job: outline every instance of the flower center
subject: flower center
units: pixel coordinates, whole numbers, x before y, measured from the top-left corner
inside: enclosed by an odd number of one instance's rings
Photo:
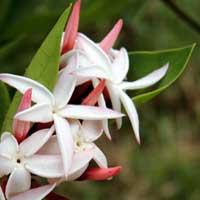
[[[21,159],[19,158],[15,161],[19,164],[21,163]]]
[[[86,144],[83,137],[80,136],[82,135],[77,135],[75,138],[75,151],[77,152],[84,151],[86,147]]]

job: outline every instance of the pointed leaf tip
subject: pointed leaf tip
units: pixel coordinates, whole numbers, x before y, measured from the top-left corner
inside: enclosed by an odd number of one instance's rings
[[[82,1],[78,0],[74,5],[70,16],[65,30],[63,45],[61,54],[63,54],[72,49],[74,45],[76,38],[78,30],[80,14],[80,10],[81,2]]]
[[[30,122],[18,120],[19,119],[14,119],[13,126],[13,132],[16,138],[19,143],[23,141],[25,139],[28,132],[30,128]],[[32,91],[31,87],[30,89],[27,90],[24,94],[22,98],[17,112],[20,112],[27,109],[31,107]]]
[[[77,180],[90,180],[99,181],[108,179],[113,177],[119,174],[122,168],[121,166],[115,166],[117,167],[107,168],[92,168],[85,171],[85,173]]]
[[[108,53],[111,48],[112,48],[118,37],[123,25],[123,20],[121,19],[119,20],[118,21],[113,28],[101,42],[100,45],[103,50],[107,53]]]

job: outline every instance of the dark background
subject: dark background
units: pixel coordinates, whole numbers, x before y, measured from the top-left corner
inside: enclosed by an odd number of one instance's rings
[[[82,0],[81,22],[79,31],[84,32],[96,41],[100,41],[120,17],[124,20],[124,27],[116,47],[125,46],[129,51],[138,50],[157,50],[180,47],[196,42],[197,46],[187,69],[181,78],[165,92],[138,109],[140,116],[142,145],[138,146],[135,141],[128,121],[124,121],[122,132],[113,133],[114,138],[112,143],[103,138],[100,144],[107,155],[111,165],[123,165],[123,170],[119,176],[110,181],[100,182],[69,183],[63,187],[61,192],[66,194],[73,200],[103,200],[107,199],[126,200],[157,200],[161,199],[180,200],[200,200],[200,136],[199,132],[200,112],[200,103],[199,99],[200,91],[200,50],[198,45],[200,34],[200,30],[187,23],[175,12],[162,1],[158,0],[120,0],[116,1],[100,0]],[[0,0],[0,71],[22,74],[36,51],[45,37],[52,27],[63,10],[71,3],[66,0]],[[180,9],[194,20],[200,23],[200,0],[175,0],[174,2]]]

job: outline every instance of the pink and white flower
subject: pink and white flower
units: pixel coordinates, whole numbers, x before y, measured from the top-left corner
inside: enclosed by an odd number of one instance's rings
[[[52,94],[46,87],[41,84],[31,79],[25,77],[9,74],[0,74],[0,80],[14,87],[19,90],[22,94],[26,92],[30,87],[32,90],[32,101],[37,103],[30,108],[16,114],[15,118],[23,121],[40,122],[44,123],[54,121],[56,132],[64,166],[66,178],[67,178],[69,169],[70,169],[72,162],[74,150],[74,145],[73,138],[71,132],[70,126],[67,119],[71,118],[72,119],[97,120],[116,118],[124,116],[120,113],[109,109],[104,109],[99,107],[80,105],[72,105],[68,103],[73,93],[76,83],[76,79],[72,76],[68,74],[67,67],[59,74],[59,78]],[[66,79],[68,81],[65,83]]]
[[[54,131],[54,127],[50,128],[52,129],[47,129],[41,130],[33,134],[23,141],[22,143],[18,144],[17,140],[12,134],[7,132],[3,133],[1,137],[0,148],[0,177],[10,174],[7,184],[6,189],[6,197],[8,198],[13,195],[22,192],[29,190],[31,185],[31,173],[37,175],[41,177],[50,178],[57,178],[61,175],[53,170],[57,166],[56,160],[58,160],[60,156],[50,155],[40,155],[36,153],[50,138]],[[45,161],[48,160],[48,162]]]
[[[85,78],[85,80],[92,80],[95,87],[99,83],[99,79],[106,80],[105,87],[107,88],[112,104],[113,109],[119,112],[121,111],[121,103],[122,103],[128,115],[130,120],[137,139],[138,143],[140,143],[139,130],[139,121],[137,112],[134,104],[130,97],[126,94],[125,90],[132,90],[143,89],[151,86],[159,81],[164,77],[166,73],[168,68],[168,64],[165,65],[142,78],[138,80],[131,82],[124,81],[127,75],[129,67],[129,59],[128,54],[125,48],[122,48],[119,50],[110,49],[107,54],[101,47],[101,45],[95,43],[86,36],[80,33],[79,32],[75,46],[76,51],[79,55],[79,59],[78,66],[71,71],[72,74],[78,77]],[[106,103],[103,95],[101,95],[98,102],[101,107],[106,108]],[[109,131],[107,122],[104,119],[104,130],[109,138],[111,138]],[[117,121],[118,128],[120,128],[122,124],[121,117]],[[110,42],[113,43],[113,41]]]

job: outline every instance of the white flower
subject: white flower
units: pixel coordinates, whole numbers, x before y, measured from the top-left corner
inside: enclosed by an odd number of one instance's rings
[[[10,200],[41,200],[47,196],[55,187],[55,184],[49,184],[51,185],[47,185],[36,188],[23,192],[16,194],[12,195],[14,196],[8,197],[6,198],[4,195],[2,190],[0,186],[0,200],[7,200],[5,199]],[[18,187],[16,184],[14,187]]]
[[[31,173],[42,177],[49,178],[56,178],[62,176],[53,170],[57,164],[55,161],[59,159],[60,156],[54,155],[40,155],[36,153],[50,138],[54,131],[54,126],[50,129],[44,129],[37,132],[33,134],[23,141],[22,143],[18,144],[16,138],[8,132],[3,133],[1,137],[0,150],[0,177],[10,174],[7,184],[6,189],[6,197],[8,198],[13,195],[22,192],[29,190],[31,185]],[[62,169],[62,164],[60,168]]]
[[[104,154],[97,146],[94,142],[96,140],[101,136],[103,132],[102,125],[101,121],[83,121],[82,124],[77,120],[73,120],[75,121],[71,122],[72,133],[74,138],[75,146],[75,150],[76,152],[80,152],[88,149],[93,148],[93,158],[95,161],[99,166],[99,167],[106,168],[108,167],[107,160]]]
[[[54,121],[56,132],[64,166],[66,178],[67,178],[69,169],[71,168],[74,150],[73,135],[72,137],[70,126],[66,118],[77,119],[94,120],[98,120],[114,118],[122,117],[122,114],[109,109],[104,109],[99,107],[78,105],[72,105],[68,104],[74,90],[76,83],[76,79],[72,76],[68,74],[67,68],[61,72],[60,72],[58,81],[52,94],[46,87],[41,84],[31,79],[25,77],[9,74],[0,74],[0,80],[16,88],[23,94],[27,89],[32,88],[32,101],[37,104],[28,109],[23,111],[16,114],[15,118],[23,121],[40,122],[47,122]],[[75,54],[73,61],[74,65],[78,62]]]
[[[102,125],[101,121],[83,121],[82,124],[77,120],[71,120],[70,123],[71,130],[74,140],[74,146],[75,148],[74,155],[71,168],[69,171],[69,175],[68,180],[74,180],[80,177],[85,171],[88,167],[91,160],[92,159],[94,159],[98,165],[102,168],[107,168],[107,160],[103,152],[98,148],[94,142],[96,140],[101,136],[103,131],[102,129]],[[39,151],[38,153],[44,155],[42,154],[59,155],[60,153],[57,138],[56,136],[53,136]],[[60,179],[53,179],[53,181],[60,181]],[[61,180],[65,181],[66,180],[62,178]],[[64,172],[63,175],[64,177]]]
[[[125,90],[131,90],[142,89],[151,86],[156,83],[163,78],[166,73],[168,68],[168,63],[159,69],[154,71],[146,76],[138,80],[131,82],[123,81],[126,77],[128,72],[129,66],[129,59],[128,54],[125,48],[121,48],[119,51],[111,49],[108,54],[103,51],[100,46],[92,41],[84,35],[79,33],[77,37],[75,48],[77,49],[76,53],[79,52],[79,63],[77,67],[71,72],[79,77],[83,77],[87,80],[92,79],[95,86],[99,83],[97,78],[106,79],[106,88],[108,89],[109,95],[111,99],[113,109],[119,112],[121,111],[121,103],[122,103],[128,115],[135,133],[137,141],[140,143],[139,130],[139,124],[138,115],[134,104],[130,97],[126,94]],[[101,107],[106,108],[106,103],[102,94],[98,102]],[[104,119],[104,129],[110,139],[110,137],[107,122]],[[117,119],[117,124],[119,129],[121,126],[121,119]]]

